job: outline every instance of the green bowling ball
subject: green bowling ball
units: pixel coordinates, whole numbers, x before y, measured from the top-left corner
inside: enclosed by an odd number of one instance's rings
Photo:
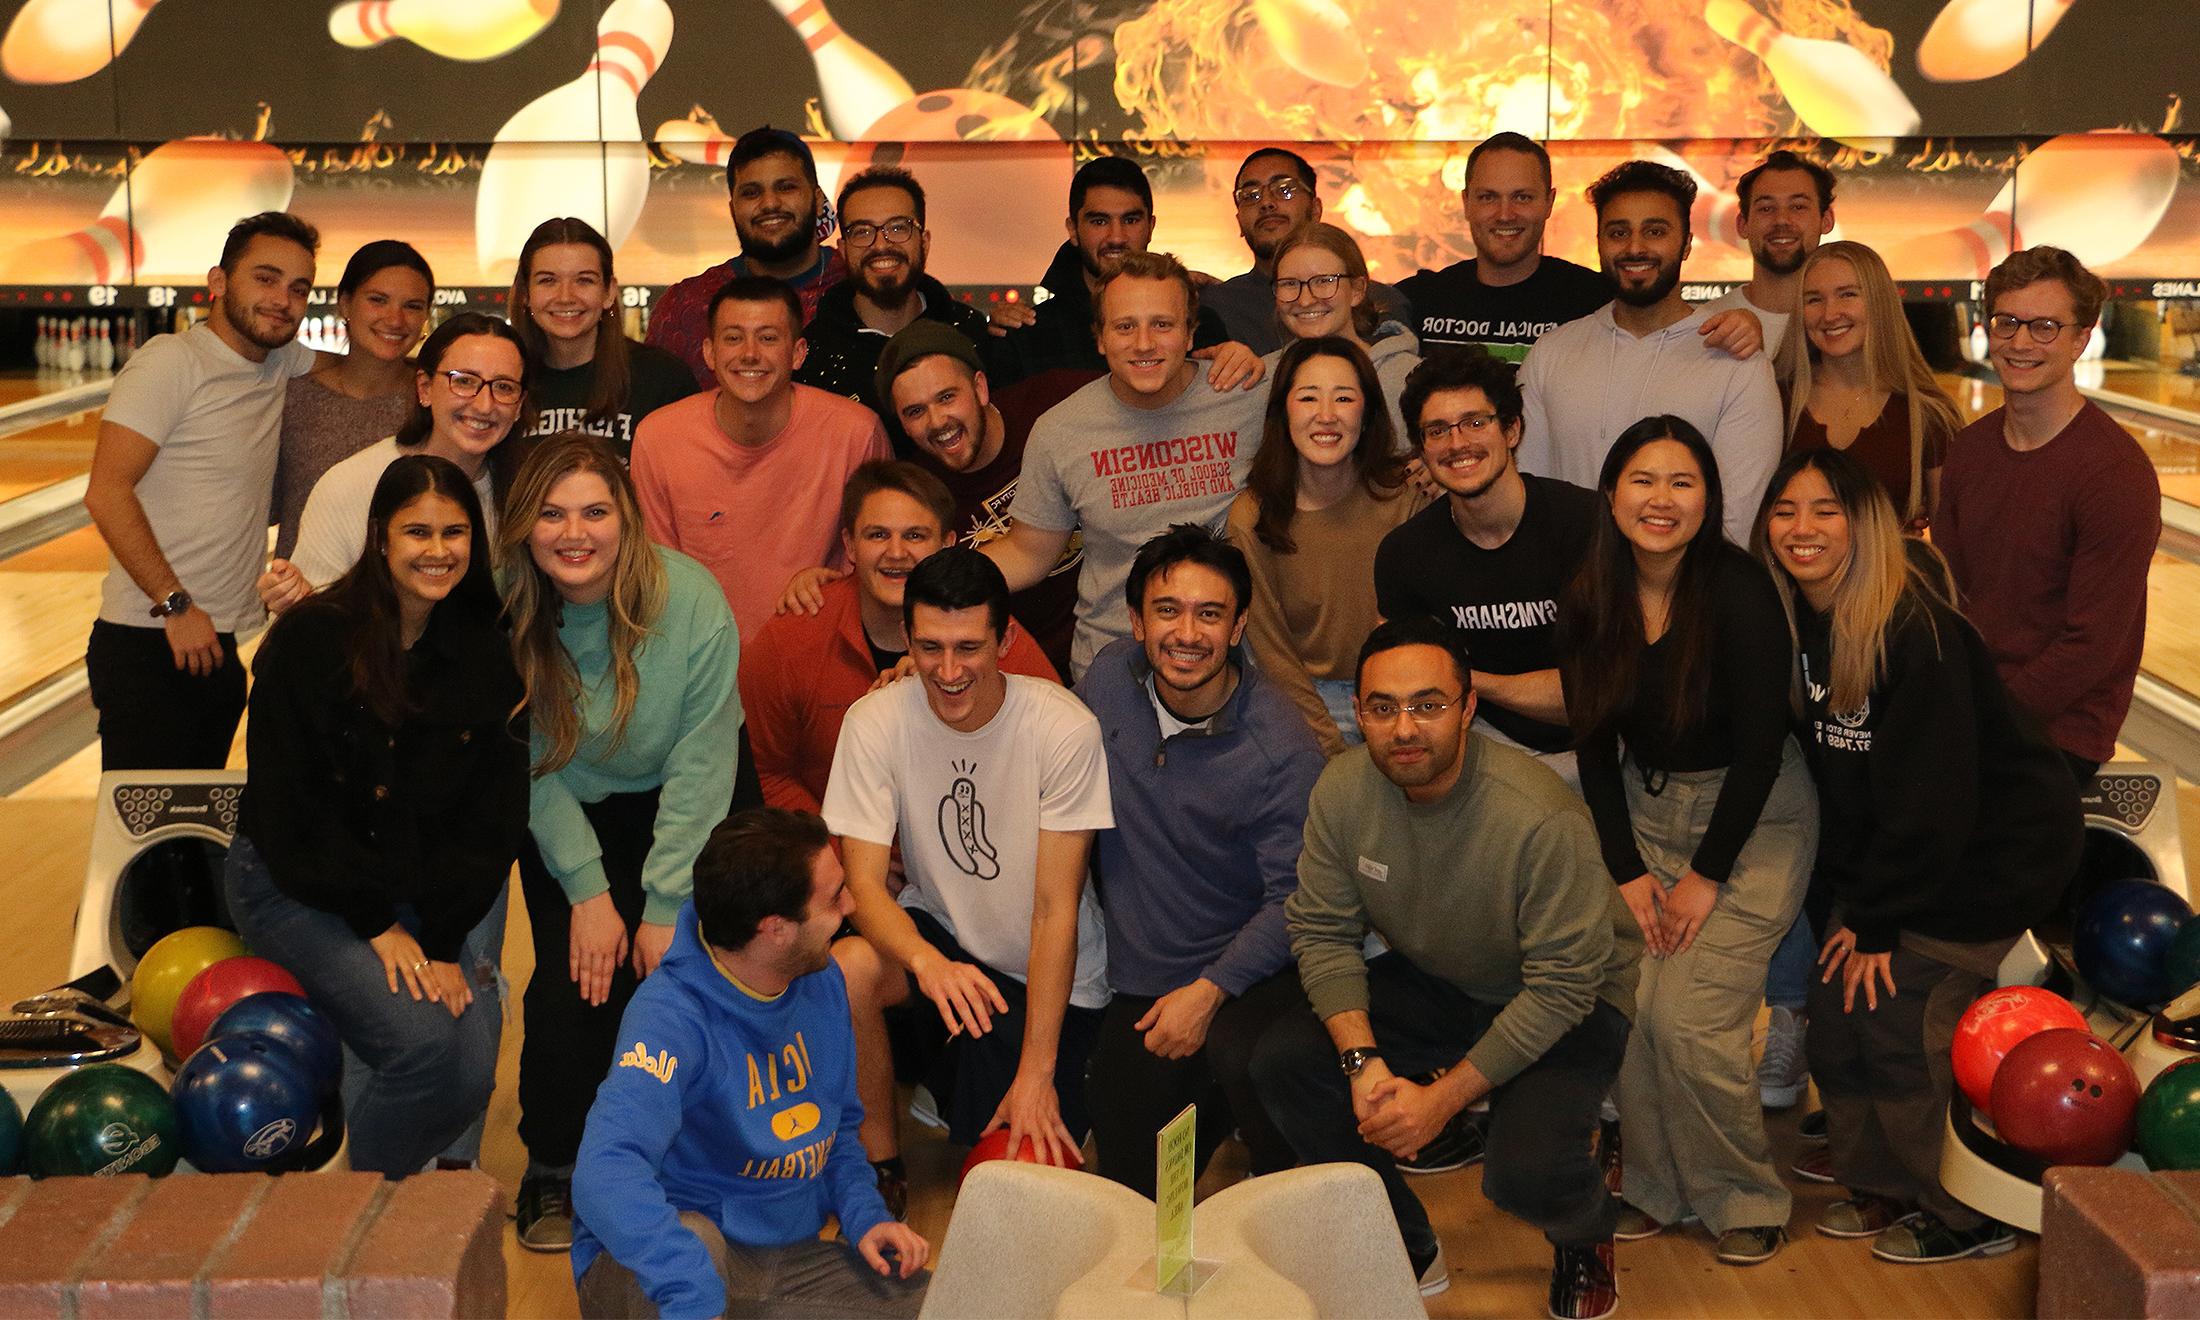
[[[23,1115],[12,1094],[0,1087],[0,1176],[13,1175],[19,1170],[23,1145]]]
[[[2162,1072],[2148,1085],[2137,1108],[2135,1147],[2152,1171],[2200,1169],[2200,1065],[2200,1059],[2185,1060]]]
[[[34,1177],[139,1173],[157,1177],[173,1171],[181,1155],[179,1123],[166,1089],[146,1074],[118,1064],[94,1064],[69,1074],[52,1084],[32,1107],[24,1125],[28,1172]]]

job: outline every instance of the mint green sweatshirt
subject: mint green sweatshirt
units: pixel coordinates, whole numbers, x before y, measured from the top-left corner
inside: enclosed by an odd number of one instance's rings
[[[529,826],[548,869],[575,904],[609,889],[599,841],[581,806],[615,795],[663,787],[641,881],[647,896],[643,920],[670,925],[692,890],[692,864],[730,804],[742,715],[736,686],[739,646],[736,626],[718,582],[698,562],[674,550],[654,546],[669,578],[666,605],[636,657],[640,690],[621,743],[609,748],[607,730],[614,699],[606,605],[564,605],[559,635],[575,665],[582,685],[580,747],[574,758],[559,770],[533,779]],[[545,747],[538,727],[532,752],[539,761]]]
[[[1311,795],[1297,889],[1284,908],[1292,947],[1308,999],[1320,1019],[1369,1007],[1362,939],[1370,928],[1423,972],[1448,980],[1479,1002],[1502,1006],[1488,1030],[1465,1055],[1494,1085],[1502,1085],[1540,1058],[1603,999],[1632,1020],[1642,942],[1639,930],[1605,871],[1586,806],[1555,774],[1521,751],[1470,735],[1457,784],[1437,803],[1414,804],[1377,769],[1364,746],[1331,760]]]

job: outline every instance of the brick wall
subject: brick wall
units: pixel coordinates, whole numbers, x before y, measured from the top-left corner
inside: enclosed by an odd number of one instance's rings
[[[0,1316],[100,1320],[106,1317],[156,1316],[214,1320],[227,1317],[502,1317],[507,1287],[501,1249],[504,1196],[495,1181],[481,1172],[426,1173],[394,1184],[366,1173],[178,1175],[155,1181],[141,1176],[0,1179]]]

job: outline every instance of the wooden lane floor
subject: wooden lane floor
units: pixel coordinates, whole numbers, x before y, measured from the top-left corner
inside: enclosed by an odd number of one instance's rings
[[[88,471],[101,413],[95,408],[0,437],[0,502]],[[50,373],[0,372],[0,407],[28,401],[45,394],[84,385],[93,377]]]
[[[0,562],[0,705],[82,660],[91,625],[98,611],[100,583],[107,563],[105,547],[94,529],[87,527]]]

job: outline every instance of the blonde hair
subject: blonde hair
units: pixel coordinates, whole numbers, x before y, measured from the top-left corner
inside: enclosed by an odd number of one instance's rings
[[[526,458],[513,482],[498,537],[510,575],[504,597],[516,664],[523,681],[534,727],[547,744],[532,773],[540,777],[570,764],[582,742],[579,711],[583,695],[577,669],[558,635],[563,600],[530,551],[529,542],[539,514],[558,482],[581,472],[602,476],[620,516],[620,537],[606,602],[614,693],[606,753],[619,748],[638,699],[639,681],[635,658],[665,607],[669,583],[662,563],[648,539],[634,488],[625,468],[602,439],[569,430],[543,439]]]
[[[1901,394],[1906,399],[1910,434],[1910,476],[1907,508],[1901,511],[1905,523],[1915,523],[1926,510],[1925,454],[1927,432],[1937,432],[1944,448],[1963,424],[1961,412],[1933,375],[1902,312],[1900,295],[1883,260],[1871,247],[1853,241],[1839,240],[1822,244],[1800,267],[1799,281],[1807,281],[1811,272],[1826,261],[1846,261],[1854,271],[1865,305],[1863,356],[1866,390]],[[1819,357],[1798,323],[1783,341],[1776,366],[1780,377],[1790,385],[1785,434],[1791,441],[1812,392],[1812,371]]]

